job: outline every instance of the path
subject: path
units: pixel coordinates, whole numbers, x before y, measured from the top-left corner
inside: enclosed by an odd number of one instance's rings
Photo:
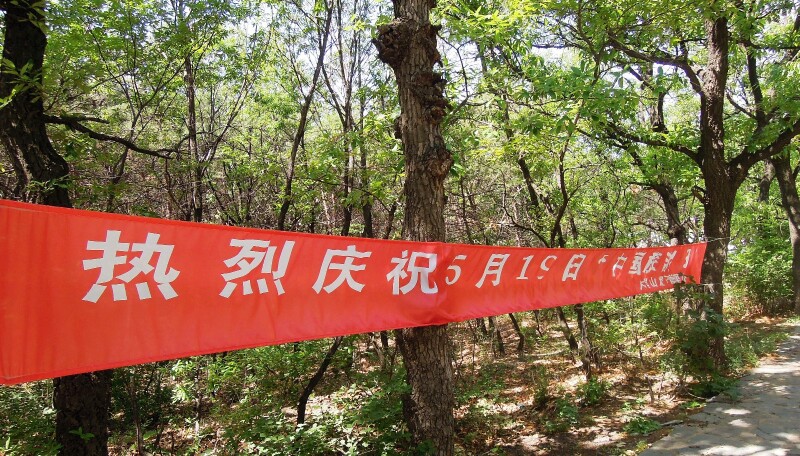
[[[703,411],[690,417],[685,424],[676,427],[670,435],[654,443],[651,448],[641,453],[640,456],[691,455],[723,455],[727,456],[748,455],[756,456],[781,455],[800,456],[800,326],[798,324],[788,340],[781,345],[774,358],[762,361],[759,366],[742,378],[732,396],[723,395],[710,401]]]

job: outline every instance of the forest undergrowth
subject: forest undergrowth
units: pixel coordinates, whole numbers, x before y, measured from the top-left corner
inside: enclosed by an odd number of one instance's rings
[[[720,393],[735,394],[735,378],[774,350],[792,326],[786,317],[752,314],[760,310],[751,305],[738,309],[738,316],[726,325],[731,372],[724,376],[701,377],[693,374],[685,357],[691,346],[688,317],[675,314],[673,294],[661,294],[585,305],[592,375],[588,380],[580,352],[569,349],[564,326],[553,309],[516,314],[519,333],[507,315],[451,325],[456,385],[456,454],[485,455],[636,454],[702,407],[708,398]],[[357,335],[345,338],[308,403],[305,423],[297,425],[297,399],[332,344],[328,339],[117,369],[114,376],[110,453],[115,455],[144,454],[182,455],[186,454],[353,455],[426,454],[425,446],[412,447],[403,418],[402,396],[406,389],[400,360],[390,333]],[[0,455],[55,454],[51,381],[0,389]],[[572,308],[563,309],[574,337],[580,338]]]

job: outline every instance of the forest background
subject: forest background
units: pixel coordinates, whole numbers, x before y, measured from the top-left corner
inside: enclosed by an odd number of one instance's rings
[[[119,213],[249,227],[391,239],[400,238],[495,245],[563,247],[630,247],[708,241],[701,286],[662,294],[465,322],[442,328],[361,335],[157,363],[0,389],[0,452],[12,454],[320,454],[615,452],[638,448],[666,419],[729,387],[731,378],[777,340],[774,324],[732,323],[744,317],[800,313],[800,206],[796,186],[800,121],[800,13],[794,1],[468,1],[399,0],[391,3],[350,0],[224,2],[179,0],[135,2],[2,0],[3,57],[0,80],[0,197]],[[430,142],[419,157],[412,153],[419,138]]]

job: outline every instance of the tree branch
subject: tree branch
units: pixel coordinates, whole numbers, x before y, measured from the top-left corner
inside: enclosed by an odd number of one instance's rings
[[[90,121],[104,123],[109,123],[99,119],[87,117],[75,116],[60,116],[44,115],[45,122],[49,124],[54,124],[63,125],[72,130],[83,133],[92,138],[98,140],[118,143],[133,151],[147,155],[165,159],[171,159],[173,154],[178,152],[177,146],[173,148],[166,148],[154,150],[143,148],[126,139],[98,132],[87,127],[80,122],[83,121]]]
[[[683,154],[686,155],[696,162],[699,160],[697,152],[688,147],[679,144],[675,144],[665,140],[656,138],[646,137],[633,133],[625,131],[617,125],[608,124],[607,136],[611,139],[619,141],[621,139],[628,142],[632,142],[657,147],[664,147]]]
[[[800,134],[800,118],[790,126],[783,130],[773,142],[754,152],[742,152],[732,160],[730,165],[732,169],[748,170],[758,162],[775,155],[779,153],[790,144],[793,139]]]
[[[677,57],[668,54],[658,55],[649,54],[630,48],[612,36],[609,36],[609,43],[613,48],[627,55],[632,58],[639,60],[677,68],[683,71],[689,80],[692,87],[698,94],[702,94],[702,86],[697,73],[692,67],[686,58]]]

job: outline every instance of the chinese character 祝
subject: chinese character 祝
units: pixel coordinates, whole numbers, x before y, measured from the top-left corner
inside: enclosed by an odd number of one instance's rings
[[[396,265],[394,269],[386,275],[387,281],[393,281],[393,295],[406,294],[415,288],[419,282],[422,293],[429,294],[434,294],[439,290],[435,282],[431,286],[430,276],[435,270],[437,262],[437,255],[433,253],[416,252],[412,252],[410,258],[408,256],[408,250],[402,252],[401,258],[394,258],[390,261]],[[405,271],[408,271],[411,275],[407,282],[401,288],[399,280],[406,279],[410,275]],[[423,266],[417,263],[419,259],[427,260],[427,265]]]

